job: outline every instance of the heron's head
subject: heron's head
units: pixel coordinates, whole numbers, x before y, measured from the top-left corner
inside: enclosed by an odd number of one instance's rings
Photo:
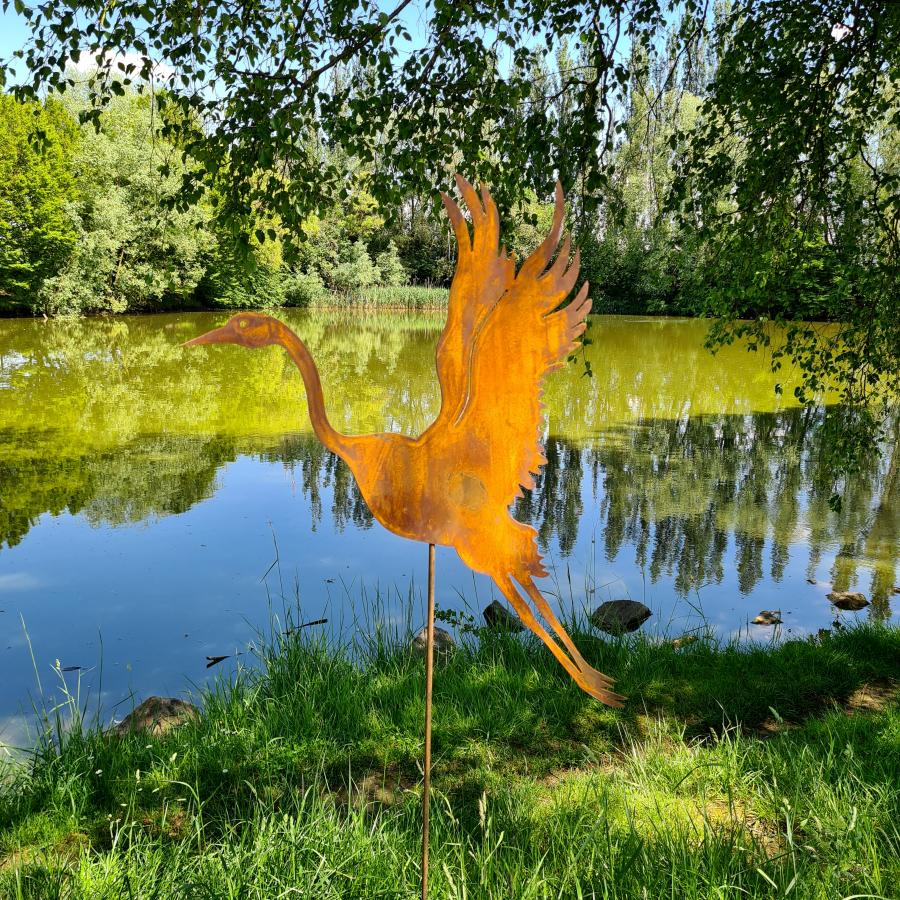
[[[276,339],[275,320],[265,314],[247,312],[235,315],[224,325],[186,342],[183,346],[220,343],[232,343],[251,348],[255,348],[269,345]]]

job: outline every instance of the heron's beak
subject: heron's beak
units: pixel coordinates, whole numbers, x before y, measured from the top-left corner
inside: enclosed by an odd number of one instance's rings
[[[188,341],[184,342],[183,347],[207,344],[232,342],[232,333],[230,328],[226,325],[208,332]]]

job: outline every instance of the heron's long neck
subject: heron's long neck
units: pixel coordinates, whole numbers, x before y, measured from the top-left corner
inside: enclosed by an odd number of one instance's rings
[[[278,341],[287,351],[299,369],[305,385],[311,422],[316,435],[325,447],[333,452],[343,455],[344,436],[335,430],[328,421],[320,378],[314,361],[308,349],[295,333],[282,324],[278,331]]]

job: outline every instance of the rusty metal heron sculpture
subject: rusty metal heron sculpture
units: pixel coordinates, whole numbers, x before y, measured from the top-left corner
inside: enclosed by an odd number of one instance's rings
[[[538,435],[541,418],[541,383],[546,372],[559,367],[578,343],[591,305],[586,282],[567,305],[579,272],[579,252],[569,265],[571,240],[568,235],[560,247],[564,214],[563,188],[557,183],[554,217],[549,234],[516,272],[515,259],[499,246],[499,217],[495,203],[483,185],[479,195],[469,182],[457,175],[456,182],[471,216],[472,234],[460,208],[446,193],[441,195],[458,243],[458,260],[450,291],[447,322],[437,347],[436,362],[442,400],[438,418],[416,439],[395,433],[342,435],[329,424],[317,368],[305,344],[284,323],[260,313],[239,313],[221,327],[189,341],[187,345],[230,343],[252,348],[280,344],[298,366],[305,385],[311,422],[319,441],[348,464],[373,515],[390,531],[410,539],[454,547],[465,563],[475,571],[489,575],[529,629],[540,638],[582,690],[606,704],[619,708],[624,698],[610,690],[614,681],[587,663],[533,580],[547,575],[535,541],[536,531],[512,517],[508,509],[523,487],[534,487],[533,474],[546,462]],[[560,645],[537,619],[535,609],[559,639]]]

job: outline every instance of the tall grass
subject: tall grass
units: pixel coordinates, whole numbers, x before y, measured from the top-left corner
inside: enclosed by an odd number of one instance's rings
[[[436,671],[431,865],[433,898],[649,898],[895,896],[900,879],[900,710],[888,679],[900,679],[900,631],[864,625],[819,642],[800,641],[750,648],[701,641],[682,650],[641,637],[604,642],[584,632],[574,635],[591,663],[619,678],[617,687],[631,697],[625,713],[605,709],[578,690],[541,646],[529,640],[484,632],[473,635]],[[66,727],[38,747],[27,765],[7,769],[0,794],[0,896],[17,898],[228,897],[396,898],[417,896],[424,668],[399,637],[369,629],[370,639],[338,647],[302,630],[285,634],[284,622],[260,645],[258,668],[240,670],[233,682],[219,681],[201,695],[204,716],[163,738],[105,736],[96,728]],[[848,716],[845,702],[863,684],[879,684],[887,700]]]
[[[419,310],[446,308],[450,291],[446,288],[421,285],[404,285],[390,286],[382,285],[368,287],[346,295],[326,295],[314,305],[329,307],[334,305],[343,306]]]

